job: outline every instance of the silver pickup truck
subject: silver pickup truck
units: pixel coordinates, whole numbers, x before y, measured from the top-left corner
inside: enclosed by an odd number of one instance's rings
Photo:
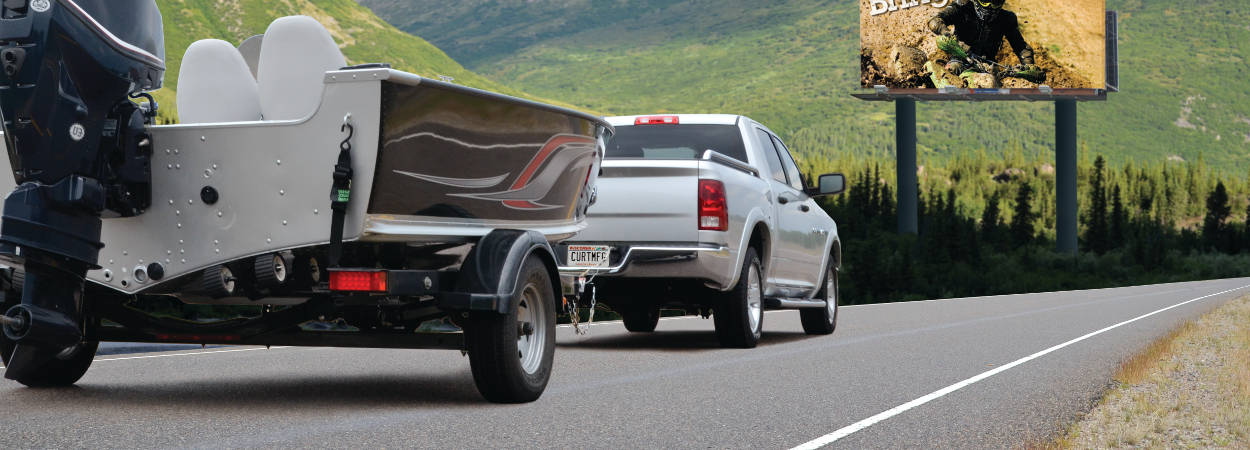
[[[595,205],[588,213],[588,227],[556,251],[565,259],[561,271],[584,271],[593,275],[598,299],[622,315],[629,331],[648,332],[655,330],[661,307],[682,308],[713,316],[719,341],[726,347],[754,347],[760,339],[764,309],[800,309],[804,330],[810,334],[830,334],[836,326],[838,273],[841,246],[835,222],[818,206],[813,198],[843,192],[846,178],[839,174],[820,175],[816,187],[809,187],[782,141],[765,126],[749,118],[733,115],[612,116],[606,120],[618,130],[608,142]]]

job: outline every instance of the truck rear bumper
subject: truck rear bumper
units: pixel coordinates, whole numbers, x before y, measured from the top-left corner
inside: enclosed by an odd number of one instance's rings
[[[677,278],[702,280],[721,288],[729,283],[736,256],[726,245],[706,243],[674,244],[656,244],[638,245],[613,243],[613,255],[610,267],[598,268],[589,268],[569,266],[560,266],[560,272],[628,278]],[[560,257],[565,258],[567,252],[560,252]]]

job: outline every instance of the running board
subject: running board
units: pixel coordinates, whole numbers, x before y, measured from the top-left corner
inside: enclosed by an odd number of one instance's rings
[[[778,298],[766,298],[763,303],[766,308],[781,309],[794,309],[817,308],[826,308],[826,302],[822,300],[807,300]]]

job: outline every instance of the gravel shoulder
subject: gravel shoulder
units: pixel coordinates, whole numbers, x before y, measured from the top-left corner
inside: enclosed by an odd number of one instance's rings
[[[1117,448],[1132,447],[1155,448],[1250,448],[1250,295],[1230,302],[1206,315],[1181,326],[1134,357],[1122,363],[1114,385],[1094,409],[1055,443],[1057,448]]]

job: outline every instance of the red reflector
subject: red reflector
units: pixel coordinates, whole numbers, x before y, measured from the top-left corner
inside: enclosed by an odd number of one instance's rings
[[[329,287],[331,291],[381,292],[387,292],[387,273],[383,271],[330,271]]]
[[[698,210],[698,230],[723,231],[728,230],[727,203],[725,189],[722,181],[703,179],[699,181]]]
[[[635,119],[635,125],[667,124],[679,124],[678,116],[642,116]]]

